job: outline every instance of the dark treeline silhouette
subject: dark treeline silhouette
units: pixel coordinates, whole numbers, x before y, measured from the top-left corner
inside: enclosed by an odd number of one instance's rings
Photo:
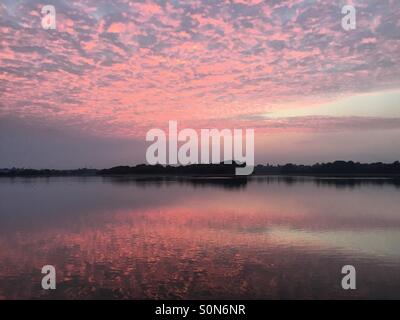
[[[273,174],[286,175],[320,175],[343,176],[400,176],[400,162],[398,161],[389,164],[380,162],[374,163],[362,163],[350,161],[334,161],[336,162],[324,163],[319,163],[312,165],[298,165],[294,164],[278,165],[259,165],[255,167],[254,174],[257,175],[269,175]]]
[[[225,175],[232,176],[230,175],[235,175],[235,169],[238,167],[242,167],[245,165],[240,165],[234,162],[230,164],[219,163],[221,164],[195,164],[183,166],[179,166],[147,165],[143,164],[132,167],[126,166],[120,166],[102,170],[99,171],[98,174],[103,175],[143,175],[141,174],[150,175],[198,175],[202,176]]]
[[[58,170],[43,169],[41,170],[18,168],[6,169],[0,169],[0,176],[86,176],[136,175],[155,176],[163,176],[167,175],[182,176],[234,176],[236,167],[246,166],[243,164],[238,164],[234,162],[231,164],[196,164],[184,166],[174,166],[152,165],[141,164],[134,166],[119,166],[107,169],[98,170],[94,169]],[[391,163],[362,163],[350,161],[336,161],[328,163],[319,163],[312,165],[298,165],[294,164],[278,165],[257,165],[254,169],[253,175],[299,175],[322,176],[371,176],[394,177],[400,177],[400,162],[398,161]]]
[[[0,177],[3,176],[45,176],[43,177],[50,176],[91,176],[96,175],[99,170],[94,169],[80,168],[82,169],[65,170],[43,169],[35,169],[15,168],[10,169],[0,169]]]
[[[150,165],[142,164],[134,166],[119,166],[107,169],[98,170],[94,169],[59,170],[41,169],[42,170],[20,168],[4,169],[0,169],[0,176],[88,176],[99,175],[103,176],[110,175],[149,175],[153,176],[176,175],[181,175],[216,176],[220,175],[227,176],[234,176],[236,167],[242,167],[245,165],[234,163],[228,164],[221,163],[219,164],[197,164],[182,166],[176,166]]]

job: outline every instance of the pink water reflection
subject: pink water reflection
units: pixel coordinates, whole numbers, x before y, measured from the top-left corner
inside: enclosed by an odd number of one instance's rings
[[[4,299],[25,298],[126,298],[192,298],[344,298],[393,297],[400,287],[399,264],[400,253],[389,244],[399,240],[398,224],[399,220],[394,211],[398,201],[393,198],[391,204],[384,201],[397,190],[387,186],[386,193],[375,190],[373,186],[365,186],[360,189],[339,191],[330,187],[318,187],[313,183],[290,185],[274,183],[268,185],[252,182],[245,189],[229,190],[207,186],[200,189],[178,184],[163,186],[112,185],[95,180],[87,182],[83,189],[95,191],[98,196],[111,197],[110,189],[119,194],[117,204],[105,210],[103,205],[97,210],[86,204],[86,213],[78,215],[64,207],[62,215],[55,217],[49,214],[39,225],[32,222],[31,227],[5,219],[7,227],[0,236],[0,297]],[[368,280],[368,286],[362,286],[355,292],[345,292],[340,288],[341,266],[350,262],[357,265],[359,281]],[[58,287],[54,292],[46,292],[40,289],[40,268],[46,264],[54,264],[57,269]],[[365,239],[373,241],[377,229],[382,233],[378,236],[385,240],[386,247],[375,246],[374,250],[362,250],[371,247]],[[145,196],[151,195],[165,200],[154,200],[154,204],[143,206]],[[58,188],[54,181],[36,192],[45,193],[51,187]],[[386,208],[385,214],[378,216],[375,209]],[[364,196],[364,213],[357,200]],[[336,211],[331,205],[331,198],[337,198]],[[336,233],[347,237],[344,242],[335,237]],[[78,182],[72,182],[77,191],[82,187]],[[78,196],[73,193],[66,196],[76,200]],[[43,210],[50,212],[50,207],[43,204]],[[355,202],[347,202],[351,195]],[[178,198],[179,191],[186,196]],[[171,195],[180,201],[171,201]],[[24,187],[15,185],[9,189]],[[318,190],[319,198],[313,197]]]

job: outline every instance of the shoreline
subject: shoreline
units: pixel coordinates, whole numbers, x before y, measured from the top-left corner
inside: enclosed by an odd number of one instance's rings
[[[338,173],[334,174],[326,173],[311,173],[303,174],[299,173],[295,174],[276,173],[264,174],[253,174],[245,176],[241,175],[230,175],[216,174],[210,175],[182,174],[77,174],[62,173],[58,174],[0,174],[0,178],[40,178],[63,177],[93,177],[132,178],[192,178],[199,179],[203,178],[208,179],[230,179],[239,180],[251,178],[268,177],[302,178],[320,178],[343,179],[391,179],[395,180],[400,179],[400,174],[356,174]]]

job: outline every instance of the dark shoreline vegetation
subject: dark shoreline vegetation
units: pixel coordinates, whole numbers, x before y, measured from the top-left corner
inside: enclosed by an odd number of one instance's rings
[[[38,169],[15,168],[7,169],[0,169],[0,177],[30,177],[69,176],[198,176],[205,177],[218,176],[243,178],[247,176],[235,176],[235,168],[245,166],[245,164],[239,164],[235,163],[229,164],[196,164],[184,166],[174,166],[152,165],[141,164],[134,166],[117,166],[112,168],[99,170],[85,168],[70,170]],[[392,163],[362,163],[350,161],[336,161],[327,163],[319,163],[312,165],[299,165],[295,164],[275,165],[259,165],[255,166],[252,176],[269,175],[295,176],[319,176],[342,177],[386,177],[400,179],[400,162],[396,161]]]

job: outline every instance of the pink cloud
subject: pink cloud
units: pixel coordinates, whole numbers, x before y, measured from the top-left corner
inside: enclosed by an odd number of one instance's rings
[[[400,38],[390,32],[391,20],[380,19],[384,12],[373,4],[363,6],[363,11],[368,10],[376,14],[360,16],[360,28],[350,34],[341,29],[336,6],[325,0],[306,6],[303,1],[288,1],[272,6],[263,1],[249,1],[219,2],[207,5],[199,1],[184,3],[167,2],[164,6],[148,1],[142,4],[116,0],[113,9],[105,8],[90,0],[84,4],[72,1],[70,9],[60,8],[58,12],[58,30],[49,32],[41,29],[39,16],[36,11],[22,6],[17,16],[29,27],[21,28],[10,22],[1,26],[0,78],[3,82],[1,113],[27,117],[41,118],[47,121],[65,123],[105,135],[142,136],[148,127],[165,125],[172,118],[195,128],[199,123],[241,127],[240,119],[250,114],[264,114],[272,106],[283,106],[308,97],[314,101],[322,101],[328,97],[356,94],[362,92],[400,87],[399,62]],[[280,128],[294,127],[298,130],[316,130],[318,126],[302,126],[301,122],[285,121]],[[342,128],[346,126],[338,120],[319,119],[321,126]],[[385,2],[391,10],[393,22],[400,17],[398,2]],[[275,123],[264,130],[276,130],[280,123]],[[265,125],[256,121],[252,125]]]

